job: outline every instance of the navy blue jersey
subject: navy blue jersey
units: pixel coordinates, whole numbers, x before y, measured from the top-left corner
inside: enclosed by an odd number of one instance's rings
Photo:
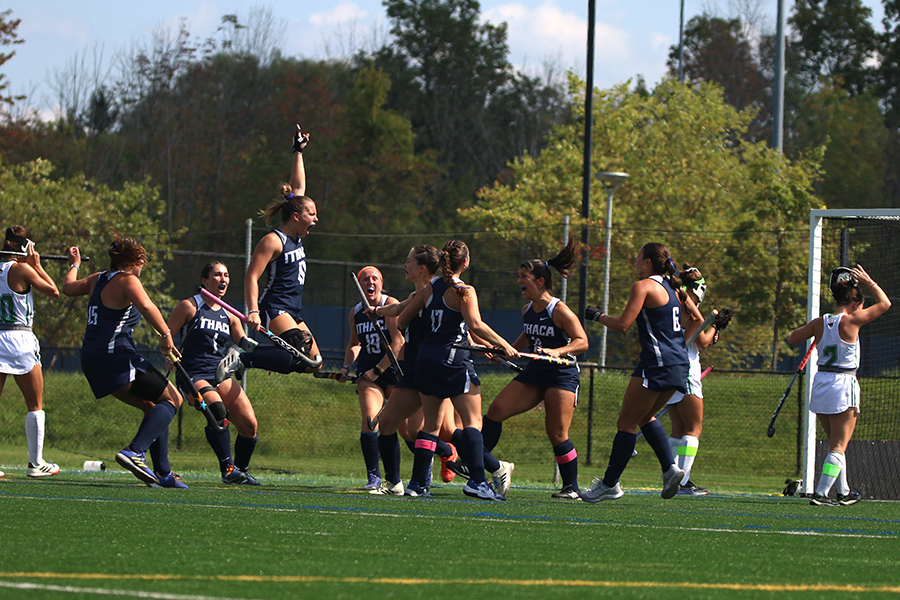
[[[426,333],[419,348],[418,359],[446,361],[449,365],[469,358],[469,352],[465,350],[458,350],[451,348],[452,344],[461,344],[467,342],[468,327],[460,311],[449,308],[444,301],[444,294],[450,287],[442,277],[436,277],[431,281],[432,289],[432,295],[422,312],[426,327]],[[455,282],[461,284],[460,279]]]
[[[215,310],[205,302],[201,295],[197,294],[193,298],[197,308],[194,317],[181,328],[183,346],[181,351],[182,355],[182,363],[186,371],[191,375],[207,375],[215,373],[217,365],[224,356],[226,346],[231,339],[229,314],[223,308]]]
[[[373,322],[369,318],[361,302],[353,308],[355,330],[360,346],[360,351],[357,357],[357,373],[364,373],[377,365],[386,354],[386,350]],[[387,328],[384,317],[377,317],[377,322],[386,335],[389,341],[393,342],[391,333]],[[382,295],[378,306],[384,306],[389,296]]]
[[[89,301],[87,325],[82,344],[82,354],[111,354],[123,350],[135,352],[133,337],[134,327],[140,322],[141,316],[139,312],[132,304],[122,309],[112,309],[105,306],[101,299],[101,292],[119,271],[112,272],[104,271],[97,278],[94,290]]]
[[[689,361],[685,344],[684,332],[681,325],[681,314],[682,306],[674,290],[664,282],[662,276],[654,275],[649,278],[665,288],[668,295],[668,302],[663,306],[656,308],[642,308],[637,319],[640,340],[642,349],[639,360],[640,364],[649,367],[660,367],[674,365],[688,365]]]
[[[271,261],[267,268],[268,280],[259,297],[259,305],[261,312],[273,318],[283,313],[287,313],[299,320],[302,307],[302,296],[307,268],[305,251],[300,238],[292,239],[276,228],[272,230],[280,239],[283,247],[281,254]]]
[[[553,297],[545,309],[538,312],[534,310],[533,303],[529,303],[523,314],[524,333],[529,337],[529,352],[538,353],[544,348],[560,348],[570,343],[571,339],[565,330],[559,327],[554,323],[553,314],[560,302],[559,298]],[[568,367],[554,364],[544,361],[530,361],[525,370],[535,377],[544,374],[555,378],[561,375],[573,375],[577,378],[579,370],[578,364]],[[569,353],[566,357],[574,360],[575,356]]]
[[[419,312],[408,325],[404,335],[404,344],[399,362],[403,371],[403,376],[399,378],[398,387],[415,388],[415,370],[419,347],[426,332],[426,322]]]

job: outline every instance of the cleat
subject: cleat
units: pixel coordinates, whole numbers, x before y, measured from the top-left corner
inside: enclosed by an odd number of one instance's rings
[[[157,475],[159,479],[158,483],[154,484],[151,484],[151,487],[185,489],[190,489],[187,485],[181,481],[180,477],[176,478],[174,473],[171,472],[164,477]]]
[[[859,492],[850,490],[847,494],[837,494],[837,503],[843,506],[847,506],[855,504],[860,501],[860,496]]]
[[[377,489],[381,483],[381,478],[373,473],[368,473],[368,478],[367,483],[364,487],[364,489],[371,490]]]
[[[5,477],[5,473],[1,471],[0,472],[0,478]]]
[[[239,483],[246,485],[261,486],[260,482],[246,470],[240,471],[244,476],[244,480]]]
[[[415,481],[410,481],[405,491],[405,496],[416,497],[430,497],[433,495],[428,488],[424,488],[419,484]]]
[[[159,482],[157,477],[152,470],[145,464],[145,452],[138,453],[133,451],[126,447],[115,456],[117,463],[129,471],[146,484],[155,484]]]
[[[369,491],[368,493],[374,495],[391,495],[400,496],[404,495],[404,488],[401,480],[394,484],[387,481],[382,481],[378,488]]]
[[[26,475],[31,478],[36,478],[52,476],[56,474],[60,471],[60,467],[58,465],[44,461],[40,465],[36,466],[29,462],[26,472]]]
[[[704,488],[697,487],[693,482],[689,480],[686,485],[681,485],[679,490],[677,493],[678,495],[693,496],[704,496],[709,494],[709,490]]]
[[[839,506],[838,502],[820,494],[814,493],[810,501],[810,505],[819,506]]]
[[[463,488],[463,492],[466,496],[493,501],[504,501],[507,499],[496,491],[495,491],[492,485],[486,481],[480,483],[476,483],[470,479]]]
[[[244,482],[246,478],[245,473],[237,469],[233,464],[228,464],[222,474],[222,482],[226,484],[239,484]]]
[[[551,495],[552,498],[565,499],[579,499],[581,496],[579,492],[571,485],[568,485],[563,487],[560,491],[556,492]]]
[[[454,473],[464,478],[469,479],[469,467],[460,461],[455,461],[448,459],[445,464],[448,469]]]
[[[497,493],[505,498],[509,492],[512,474],[515,466],[514,463],[499,460],[500,468],[492,474],[493,483]]]
[[[685,472],[673,463],[663,475],[663,488],[660,496],[664,499],[669,499],[675,496],[681,488],[680,482],[684,479]]]
[[[234,375],[239,380],[243,378],[245,368],[240,359],[240,354],[237,348],[233,346],[228,349],[226,355],[222,359],[217,366],[215,379],[217,384]]]
[[[624,494],[618,482],[612,487],[605,485],[601,479],[593,479],[593,485],[589,489],[581,492],[580,496],[582,500],[591,503],[595,503],[606,500],[611,500],[621,498]]]
[[[441,478],[444,483],[448,483],[452,482],[456,475],[456,473],[447,467],[447,462],[452,461],[456,462],[459,458],[457,451],[454,445],[450,443],[447,443],[451,450],[451,456],[447,457],[441,457]]]

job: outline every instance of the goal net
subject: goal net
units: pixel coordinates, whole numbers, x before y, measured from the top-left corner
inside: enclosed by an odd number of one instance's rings
[[[861,364],[857,374],[861,390],[861,410],[854,434],[845,454],[848,481],[851,489],[859,491],[863,499],[900,499],[900,433],[900,303],[900,259],[895,251],[900,245],[900,209],[851,210],[812,210],[810,220],[810,241],[808,319],[834,311],[833,299],[828,288],[831,271],[836,267],[862,265],[893,301],[892,309],[860,330]],[[828,446],[824,432],[808,409],[805,413],[803,443],[803,492],[810,493],[814,490]],[[812,382],[816,369],[816,351],[810,359],[805,386],[806,402],[808,407]],[[863,294],[868,304],[871,300],[864,288]]]

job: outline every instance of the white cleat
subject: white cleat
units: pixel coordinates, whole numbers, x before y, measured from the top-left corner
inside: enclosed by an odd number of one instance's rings
[[[506,497],[510,488],[512,474],[515,467],[514,463],[503,461],[499,461],[500,465],[499,469],[491,474],[496,492],[500,495]]]
[[[681,482],[684,478],[685,472],[673,463],[663,475],[663,488],[660,496],[664,499],[669,499],[675,496],[681,490]]]
[[[606,486],[600,478],[593,480],[593,485],[587,490],[583,490],[580,496],[582,500],[591,503],[597,503],[601,501],[621,498],[624,494],[618,482],[612,487]]]

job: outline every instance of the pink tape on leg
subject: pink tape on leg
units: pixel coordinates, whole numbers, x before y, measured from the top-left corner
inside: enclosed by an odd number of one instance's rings
[[[577,453],[574,447],[571,451],[564,455],[555,457],[557,463],[562,464],[570,462],[577,458]]]
[[[424,439],[416,439],[415,442],[414,447],[428,450],[432,452],[436,451],[436,442]]]

